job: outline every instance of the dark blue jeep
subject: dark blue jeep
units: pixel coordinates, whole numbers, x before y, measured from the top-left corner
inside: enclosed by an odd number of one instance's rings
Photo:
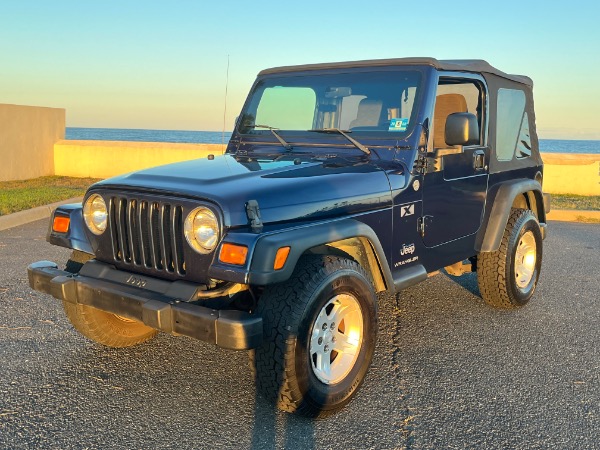
[[[231,349],[250,349],[258,389],[283,409],[315,416],[335,411],[350,400],[362,382],[371,363],[377,332],[377,294],[384,291],[397,292],[443,269],[453,275],[476,271],[482,297],[494,307],[511,308],[525,305],[533,295],[540,272],[548,206],[542,193],[543,164],[538,150],[531,79],[504,73],[480,60],[438,61],[429,57],[310,65],[269,69],[260,73],[241,112],[225,154],[146,170],[102,181],[89,188],[82,205],[63,206],[55,210],[48,237],[50,243],[74,249],[64,271],[52,262],[37,262],[28,268],[30,286],[59,299],[75,328],[92,340],[108,346],[127,347],[148,340],[159,331],[185,335]]]

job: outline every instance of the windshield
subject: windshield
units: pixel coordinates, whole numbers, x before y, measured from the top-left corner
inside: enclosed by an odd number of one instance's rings
[[[302,134],[309,130],[336,129],[372,137],[400,138],[411,130],[416,116],[416,100],[420,96],[421,74],[415,70],[400,69],[372,72],[359,71],[351,73],[296,75],[281,75],[265,78],[259,81],[252,92],[250,99],[238,122],[238,131],[243,134],[272,134],[267,127],[277,130],[277,133],[291,135]]]

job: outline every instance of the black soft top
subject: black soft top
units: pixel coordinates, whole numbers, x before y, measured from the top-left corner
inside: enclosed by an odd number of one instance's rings
[[[409,58],[404,58],[340,62],[289,66],[277,67],[264,70],[259,73],[261,75],[318,70],[364,67],[399,66],[424,65],[428,65],[440,70],[480,73],[489,73],[519,83],[532,87],[533,83],[529,77],[525,76],[508,74],[497,69],[484,60],[438,60],[434,58],[426,57],[413,57]]]

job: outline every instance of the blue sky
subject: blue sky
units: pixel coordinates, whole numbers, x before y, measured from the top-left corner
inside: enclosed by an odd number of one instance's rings
[[[233,0],[217,2],[191,1],[166,2],[136,1],[62,1],[2,0],[0,7],[0,102],[67,108],[67,126],[203,130],[222,129],[227,54],[230,58],[226,127],[230,129],[257,72],[266,67],[320,62],[430,55],[440,59],[483,58],[503,71],[528,75],[534,80],[538,131],[542,138],[600,139],[600,33],[598,21],[600,6],[592,1],[571,1],[560,6],[540,1],[473,2],[469,1],[389,2],[261,1],[245,2]]]

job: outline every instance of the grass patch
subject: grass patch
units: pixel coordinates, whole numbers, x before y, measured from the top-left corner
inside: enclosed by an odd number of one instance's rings
[[[600,196],[583,196],[571,194],[551,194],[551,210],[557,210],[561,209],[566,210],[592,210],[596,211],[600,210]]]
[[[59,176],[48,176],[28,180],[18,181],[0,182],[0,215],[4,215],[76,197],[82,196],[90,185],[100,180],[99,179],[89,178],[79,178]]]

